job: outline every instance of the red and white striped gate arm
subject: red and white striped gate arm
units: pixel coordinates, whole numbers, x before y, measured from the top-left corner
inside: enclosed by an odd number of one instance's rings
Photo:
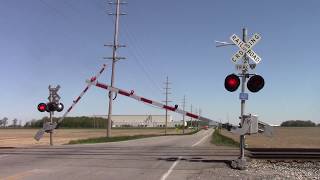
[[[88,81],[85,81],[89,84],[92,84],[96,86],[104,89],[110,91],[126,96],[134,99],[138,101],[146,103],[152,105],[175,112],[181,114],[197,119],[201,121],[211,121],[218,124],[219,122],[214,121],[210,119],[200,116],[191,113],[178,108],[178,107],[167,106],[167,105],[142,97],[135,95],[133,90],[129,91],[126,91],[118,88],[112,87],[106,84],[101,83],[97,81],[86,80]]]
[[[58,121],[57,123],[59,123],[63,121],[63,120],[73,108],[79,101],[82,97],[88,90],[92,85],[92,83],[89,83],[86,87],[77,98],[78,99],[74,100],[72,104],[63,115]],[[106,68],[106,64],[103,64],[103,66],[101,70],[94,76],[88,81],[92,82],[96,81],[105,69]]]

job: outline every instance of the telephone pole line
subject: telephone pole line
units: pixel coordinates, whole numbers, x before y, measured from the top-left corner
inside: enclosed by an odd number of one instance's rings
[[[198,114],[199,118],[202,114],[202,111],[200,107],[199,106]],[[197,123],[197,130],[199,130],[199,124],[200,120],[198,118]]]
[[[183,107],[183,111],[185,111],[186,100],[186,96],[184,94],[183,103],[182,101],[183,105],[182,103]],[[185,132],[185,114],[183,114],[183,135]]]
[[[104,45],[112,48],[112,57],[108,57],[104,59],[111,59],[112,61],[112,66],[111,83],[111,87],[115,86],[114,85],[115,77],[115,64],[118,60],[125,59],[124,57],[118,57],[117,54],[117,49],[121,47],[125,47],[124,45],[120,45],[118,44],[119,26],[119,19],[120,15],[127,15],[123,13],[120,13],[120,5],[125,3],[121,3],[120,0],[116,0],[115,4],[111,2],[108,4],[112,4],[116,5],[116,13],[109,13],[109,15],[115,15],[114,33],[114,37],[113,44],[111,45]],[[107,131],[106,133],[107,137],[111,137],[112,110],[112,101],[114,100],[113,97],[113,92],[109,91],[109,97],[108,116],[106,125],[107,127]]]
[[[166,97],[165,101],[162,102],[165,102],[166,106],[168,106],[168,102],[172,102],[168,100],[168,95],[172,93],[168,92],[170,91],[168,90],[172,88],[169,88],[169,84],[171,84],[168,79],[168,75],[166,78],[165,86],[164,90],[165,88],[165,93]],[[168,115],[168,111],[166,108],[165,113],[165,135],[167,135],[167,131]]]
[[[198,123],[198,119],[195,119],[194,122],[195,129],[199,130],[198,129],[197,127]],[[193,114],[198,114],[198,109],[196,107],[194,111],[196,112]]]
[[[190,127],[192,128],[193,127],[192,124],[192,117],[190,117]],[[193,105],[191,103],[191,108],[190,112],[193,113]]]

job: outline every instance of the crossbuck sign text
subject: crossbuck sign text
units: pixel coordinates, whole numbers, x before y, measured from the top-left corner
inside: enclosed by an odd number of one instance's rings
[[[240,48],[237,52],[237,53],[232,56],[231,60],[235,63],[240,59],[246,54],[257,64],[261,61],[261,59],[252,49],[252,47],[258,43],[260,41],[261,37],[258,33],[255,33],[251,39],[246,43],[241,40],[236,34],[233,34],[230,38],[231,41]]]

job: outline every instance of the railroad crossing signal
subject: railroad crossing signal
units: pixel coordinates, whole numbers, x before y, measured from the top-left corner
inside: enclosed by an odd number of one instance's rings
[[[264,86],[264,80],[262,76],[258,75],[252,75],[254,76],[250,77],[247,83],[247,86],[248,90],[254,93],[260,91]],[[229,74],[225,79],[224,85],[226,90],[232,92],[236,91],[238,88],[240,84],[240,79],[238,75],[234,74]]]
[[[248,95],[245,91],[245,83],[247,78],[249,78],[247,85],[248,90],[255,93],[262,89],[264,86],[264,80],[261,76],[253,74],[249,74],[249,69],[254,69],[261,60],[261,58],[251,49],[261,40],[261,36],[257,33],[254,34],[252,38],[247,41],[247,32],[246,28],[243,28],[243,37],[239,38],[235,33],[229,38],[233,43],[217,41],[216,42],[221,44],[216,47],[231,45],[238,45],[239,49],[232,57],[231,59],[236,66],[236,69],[241,71],[239,76],[235,74],[231,74],[227,76],[224,83],[226,90],[232,92],[237,90],[240,84],[240,76],[242,80],[241,87],[241,93],[239,94],[239,98],[241,101],[241,106],[240,127],[231,127],[228,123],[225,127],[232,131],[232,129],[237,130],[240,134],[240,155],[239,159],[233,160],[231,163],[231,167],[239,169],[245,169],[246,165],[246,161],[244,155],[245,139],[244,135],[256,133],[261,130],[259,129],[262,123],[258,119],[254,117],[249,119],[244,114],[245,103],[248,99]],[[249,60],[249,56],[254,62],[254,64],[249,64]],[[236,63],[242,58],[242,63]]]
[[[57,92],[60,88],[60,86],[58,85],[55,87],[51,87],[51,85],[50,84],[48,88],[49,90],[49,96],[48,98],[49,102],[47,103],[39,103],[38,106],[38,110],[41,112],[45,112],[43,111],[49,112],[53,112],[55,111],[60,112],[64,109],[64,105],[63,104],[58,101],[60,101],[60,97]]]
[[[64,109],[64,105],[62,103],[48,102],[47,104],[45,103],[39,103],[38,106],[38,111],[43,112],[51,112],[55,111],[60,112]]]
[[[235,63],[240,59],[246,54],[257,64],[261,61],[261,59],[252,49],[253,45],[254,46],[260,41],[261,37],[258,33],[255,33],[251,39],[246,43],[241,40],[236,34],[233,34],[230,38],[231,41],[240,48],[237,52],[237,53],[232,56],[231,60]]]

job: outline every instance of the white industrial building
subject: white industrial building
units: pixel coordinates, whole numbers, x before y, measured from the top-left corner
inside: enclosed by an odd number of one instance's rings
[[[164,115],[112,115],[112,127],[165,127],[166,116]],[[168,115],[167,118],[167,127],[176,127],[177,125],[181,125],[182,123],[177,121],[173,121],[172,115]],[[95,115],[92,117],[98,117],[107,119],[107,115]]]

